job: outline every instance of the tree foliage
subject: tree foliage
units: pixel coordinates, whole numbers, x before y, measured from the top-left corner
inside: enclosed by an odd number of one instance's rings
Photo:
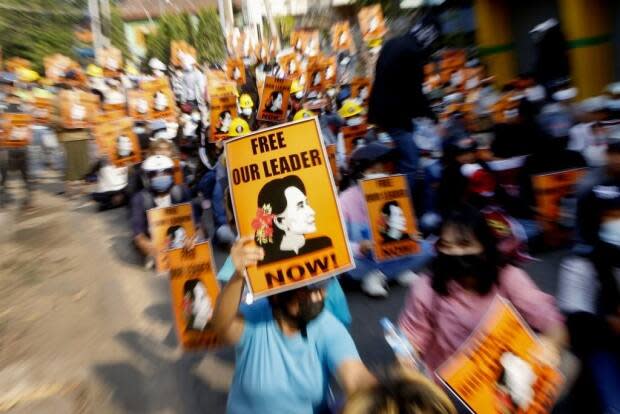
[[[111,43],[114,47],[118,48],[122,53],[124,58],[128,58],[130,54],[125,33],[124,22],[122,18],[121,13],[118,7],[115,3],[112,3],[111,8],[111,15],[110,30],[109,35]]]
[[[176,14],[168,14],[161,16],[157,23],[156,31],[146,37],[146,62],[154,56],[168,65],[170,56],[170,41],[175,40],[184,40],[196,48],[199,62],[221,63],[226,56],[224,36],[222,32],[217,13],[214,7],[200,10],[194,17],[186,13]]]
[[[22,0],[3,0],[0,4],[0,45],[5,59],[14,56],[18,56],[32,61],[35,69],[42,71],[44,57],[54,53],[60,53],[74,57],[74,51],[75,37],[74,32],[76,25],[85,19],[85,0],[31,0],[27,2]]]

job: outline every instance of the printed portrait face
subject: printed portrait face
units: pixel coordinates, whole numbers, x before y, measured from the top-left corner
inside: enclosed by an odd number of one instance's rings
[[[317,71],[313,75],[313,86],[318,86],[321,82],[321,73]]]
[[[229,131],[230,126],[232,119],[231,113],[229,111],[225,111],[220,114],[220,124],[221,122],[219,129],[220,131],[225,133]]]
[[[188,322],[188,329],[203,331],[212,316],[213,310],[212,303],[205,285],[199,280],[190,280],[185,284],[184,303],[185,301],[184,307],[185,317]]]
[[[280,229],[286,233],[301,235],[312,233],[316,231],[316,213],[308,203],[307,197],[299,188],[291,186],[285,189],[284,194],[287,202],[285,211],[278,216],[274,222]]]
[[[81,105],[77,104],[72,106],[70,115],[73,120],[78,121],[84,120],[86,115],[86,108]]]
[[[148,110],[148,104],[146,100],[142,98],[141,98],[137,100],[136,105],[136,111],[140,114],[146,114]]]
[[[391,205],[389,208],[389,213],[387,223],[389,229],[402,232],[406,232],[406,219],[404,215],[403,211],[399,206],[395,205]]]
[[[239,68],[237,67],[236,66],[233,70],[233,79],[236,80],[240,78],[241,77],[241,73]]]
[[[167,109],[168,105],[168,99],[164,93],[160,91],[157,91],[154,98],[154,106],[155,110],[159,111],[163,111]]]
[[[179,226],[169,235],[170,239],[169,248],[174,249],[183,247],[186,240],[187,234],[184,228]]]
[[[124,135],[120,135],[122,136],[117,137],[117,152],[120,157],[125,157],[129,156],[132,152],[132,144],[131,140],[128,136]]]

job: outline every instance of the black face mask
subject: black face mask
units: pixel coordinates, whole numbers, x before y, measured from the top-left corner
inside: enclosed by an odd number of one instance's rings
[[[439,253],[436,259],[438,267],[443,272],[445,272],[452,277],[456,279],[468,276],[475,276],[480,274],[484,269],[486,262],[484,256],[479,254],[463,255],[452,255],[441,253]]]
[[[322,311],[324,307],[324,299],[317,302],[313,302],[309,297],[299,303],[299,311],[298,315],[294,318],[300,326],[304,326],[316,318]]]

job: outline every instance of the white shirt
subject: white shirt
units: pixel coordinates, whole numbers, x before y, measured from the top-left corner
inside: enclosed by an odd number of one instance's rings
[[[116,167],[112,165],[107,165],[100,168],[98,173],[97,190],[98,193],[113,191],[119,191],[127,186],[128,178],[128,167]]]

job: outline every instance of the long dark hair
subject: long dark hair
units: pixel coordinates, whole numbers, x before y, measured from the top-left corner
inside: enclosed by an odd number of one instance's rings
[[[475,275],[477,284],[473,287],[479,294],[483,295],[489,293],[492,287],[497,283],[499,275],[499,270],[502,265],[499,253],[496,246],[496,240],[483,215],[476,209],[469,205],[462,205],[447,212],[443,218],[443,222],[439,234],[441,235],[446,228],[451,227],[464,237],[469,234],[476,238],[483,248],[481,267]],[[444,268],[444,262],[440,259],[435,259],[431,266],[433,276],[432,279],[432,287],[439,294],[444,296],[448,294],[448,283],[456,278],[451,272]]]
[[[258,194],[257,203],[259,209],[266,205],[271,206],[271,213],[276,216],[281,214],[287,209],[287,200],[285,194],[285,190],[290,187],[297,187],[302,193],[306,194],[305,186],[302,180],[296,175],[291,175],[286,177],[272,180],[265,184]],[[273,234],[272,238],[273,242],[260,245],[265,249],[266,258],[272,250],[279,250],[279,246],[285,233],[273,223]],[[255,235],[256,242],[259,242]]]

